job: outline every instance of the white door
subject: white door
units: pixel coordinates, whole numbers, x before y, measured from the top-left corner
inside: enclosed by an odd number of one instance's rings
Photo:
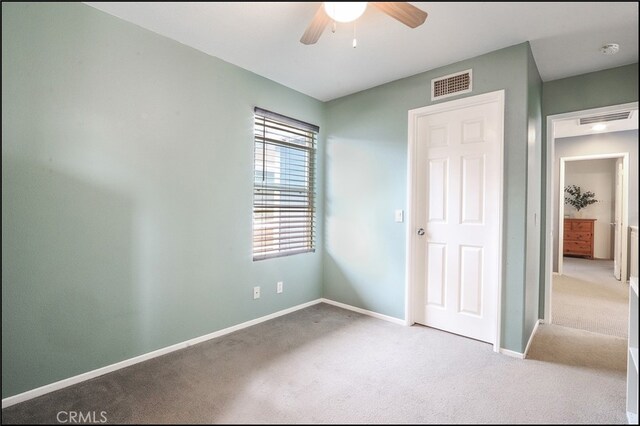
[[[414,142],[412,220],[416,233],[412,241],[412,273],[414,296],[414,321],[425,325],[495,344],[496,336],[501,266],[500,240],[503,125],[503,91],[498,98],[494,94],[491,101],[430,114],[430,107],[412,111]]]
[[[623,229],[622,224],[622,215],[623,207],[622,209],[623,187],[623,162],[622,158],[618,158],[616,162],[615,195],[614,206],[615,204],[614,213],[615,217],[614,222],[614,276],[617,280],[621,280],[622,254],[623,253],[622,246],[622,233]]]

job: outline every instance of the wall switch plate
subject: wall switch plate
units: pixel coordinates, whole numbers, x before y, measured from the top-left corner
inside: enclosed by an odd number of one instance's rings
[[[395,211],[395,222],[400,223],[402,223],[404,220],[404,211],[400,209],[396,210]]]
[[[257,286],[253,288],[253,299],[259,299],[260,297],[260,288],[261,287]]]
[[[280,281],[278,282],[277,283],[277,293],[282,293],[283,291],[283,283],[284,282]]]

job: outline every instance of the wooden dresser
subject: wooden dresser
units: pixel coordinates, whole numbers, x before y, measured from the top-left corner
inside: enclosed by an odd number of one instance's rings
[[[594,246],[594,223],[596,219],[564,218],[564,233],[563,254],[569,256],[579,256],[591,259],[593,258]]]

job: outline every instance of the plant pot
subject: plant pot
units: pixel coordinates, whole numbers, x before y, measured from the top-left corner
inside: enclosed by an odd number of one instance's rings
[[[575,218],[583,218],[584,216],[584,211],[582,210],[577,210],[574,215]]]

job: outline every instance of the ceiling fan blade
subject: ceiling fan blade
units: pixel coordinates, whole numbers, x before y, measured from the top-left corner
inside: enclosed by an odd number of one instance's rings
[[[415,28],[423,24],[429,14],[406,2],[372,2],[370,4],[378,8],[378,9],[411,28]]]
[[[322,34],[325,28],[331,19],[326,13],[324,9],[323,5],[321,5],[314,16],[301,38],[300,42],[307,45],[316,43]]]

